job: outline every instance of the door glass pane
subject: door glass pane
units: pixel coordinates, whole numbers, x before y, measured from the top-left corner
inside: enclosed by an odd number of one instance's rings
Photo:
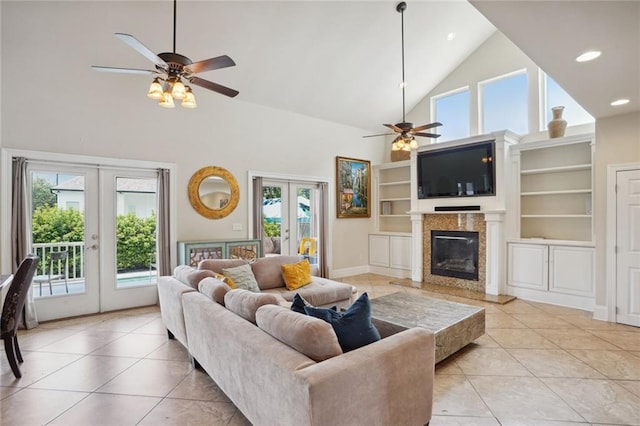
[[[318,250],[317,232],[314,225],[315,223],[314,211],[315,213],[314,198],[314,189],[310,188],[297,188],[297,200],[296,227],[298,253],[308,260],[312,264],[317,264],[317,248]]]
[[[117,288],[141,286],[155,284],[157,279],[156,256],[156,196],[157,180],[152,178],[138,178],[116,177],[116,240]]]
[[[84,176],[78,175],[31,171],[32,251],[40,258],[33,282],[34,297],[42,297],[86,293],[85,280],[84,246],[85,224],[84,216],[85,184]]]
[[[282,252],[281,248],[282,246],[282,215],[283,211],[282,198],[282,188],[279,186],[265,186],[263,188],[263,200],[262,204],[263,220],[263,250],[265,256],[274,255],[280,255]]]

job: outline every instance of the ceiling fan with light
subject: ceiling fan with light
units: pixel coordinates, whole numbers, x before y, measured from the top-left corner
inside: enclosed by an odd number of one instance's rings
[[[422,131],[443,125],[437,122],[414,127],[413,123],[405,121],[405,88],[406,84],[405,80],[404,53],[404,22],[403,15],[407,6],[405,2],[401,2],[396,5],[396,11],[401,14],[402,58],[402,80],[401,84],[403,104],[402,115],[402,122],[394,124],[382,124],[396,133],[388,133],[364,136],[365,138],[370,137],[384,136],[398,134],[398,136],[393,140],[392,151],[398,151],[402,150],[407,151],[418,148],[418,144],[414,136],[436,138],[440,136],[439,134],[427,133]]]
[[[228,67],[235,66],[235,62],[227,55],[220,56],[196,62],[192,62],[189,58],[176,52],[176,30],[177,0],[174,0],[173,17],[173,51],[156,54],[131,35],[123,33],[114,33],[118,38],[156,65],[155,70],[98,66],[91,67],[98,71],[117,73],[156,75],[146,95],[150,98],[159,100],[159,105],[168,108],[174,108],[174,99],[182,100],[181,106],[194,109],[197,105],[191,88],[183,83],[183,79],[193,84],[229,97],[234,97],[240,93],[235,90],[196,76],[195,74]]]

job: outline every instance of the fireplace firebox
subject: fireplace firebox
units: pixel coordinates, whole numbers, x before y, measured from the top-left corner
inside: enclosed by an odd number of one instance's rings
[[[439,231],[431,230],[431,274],[478,281],[479,233],[475,232],[449,231]]]

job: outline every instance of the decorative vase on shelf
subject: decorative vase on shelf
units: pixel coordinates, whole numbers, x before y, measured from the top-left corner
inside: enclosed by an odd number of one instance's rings
[[[547,125],[549,136],[550,138],[554,138],[563,137],[567,126],[567,122],[561,117],[565,106],[557,106],[552,108],[553,118]]]

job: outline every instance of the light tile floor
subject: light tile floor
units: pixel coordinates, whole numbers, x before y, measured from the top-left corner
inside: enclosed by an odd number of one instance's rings
[[[399,291],[482,306],[486,309],[486,334],[436,367],[432,425],[640,425],[640,328],[591,320],[588,312],[519,300],[499,305],[428,292],[389,284],[390,278],[370,273],[341,279],[376,297]],[[5,425],[197,425],[246,425],[250,424],[207,375],[191,367],[186,350],[176,341],[168,341],[156,306],[75,319],[46,323],[33,330],[21,332],[19,337],[24,359],[22,379],[15,380],[3,353],[0,365],[0,424]]]

